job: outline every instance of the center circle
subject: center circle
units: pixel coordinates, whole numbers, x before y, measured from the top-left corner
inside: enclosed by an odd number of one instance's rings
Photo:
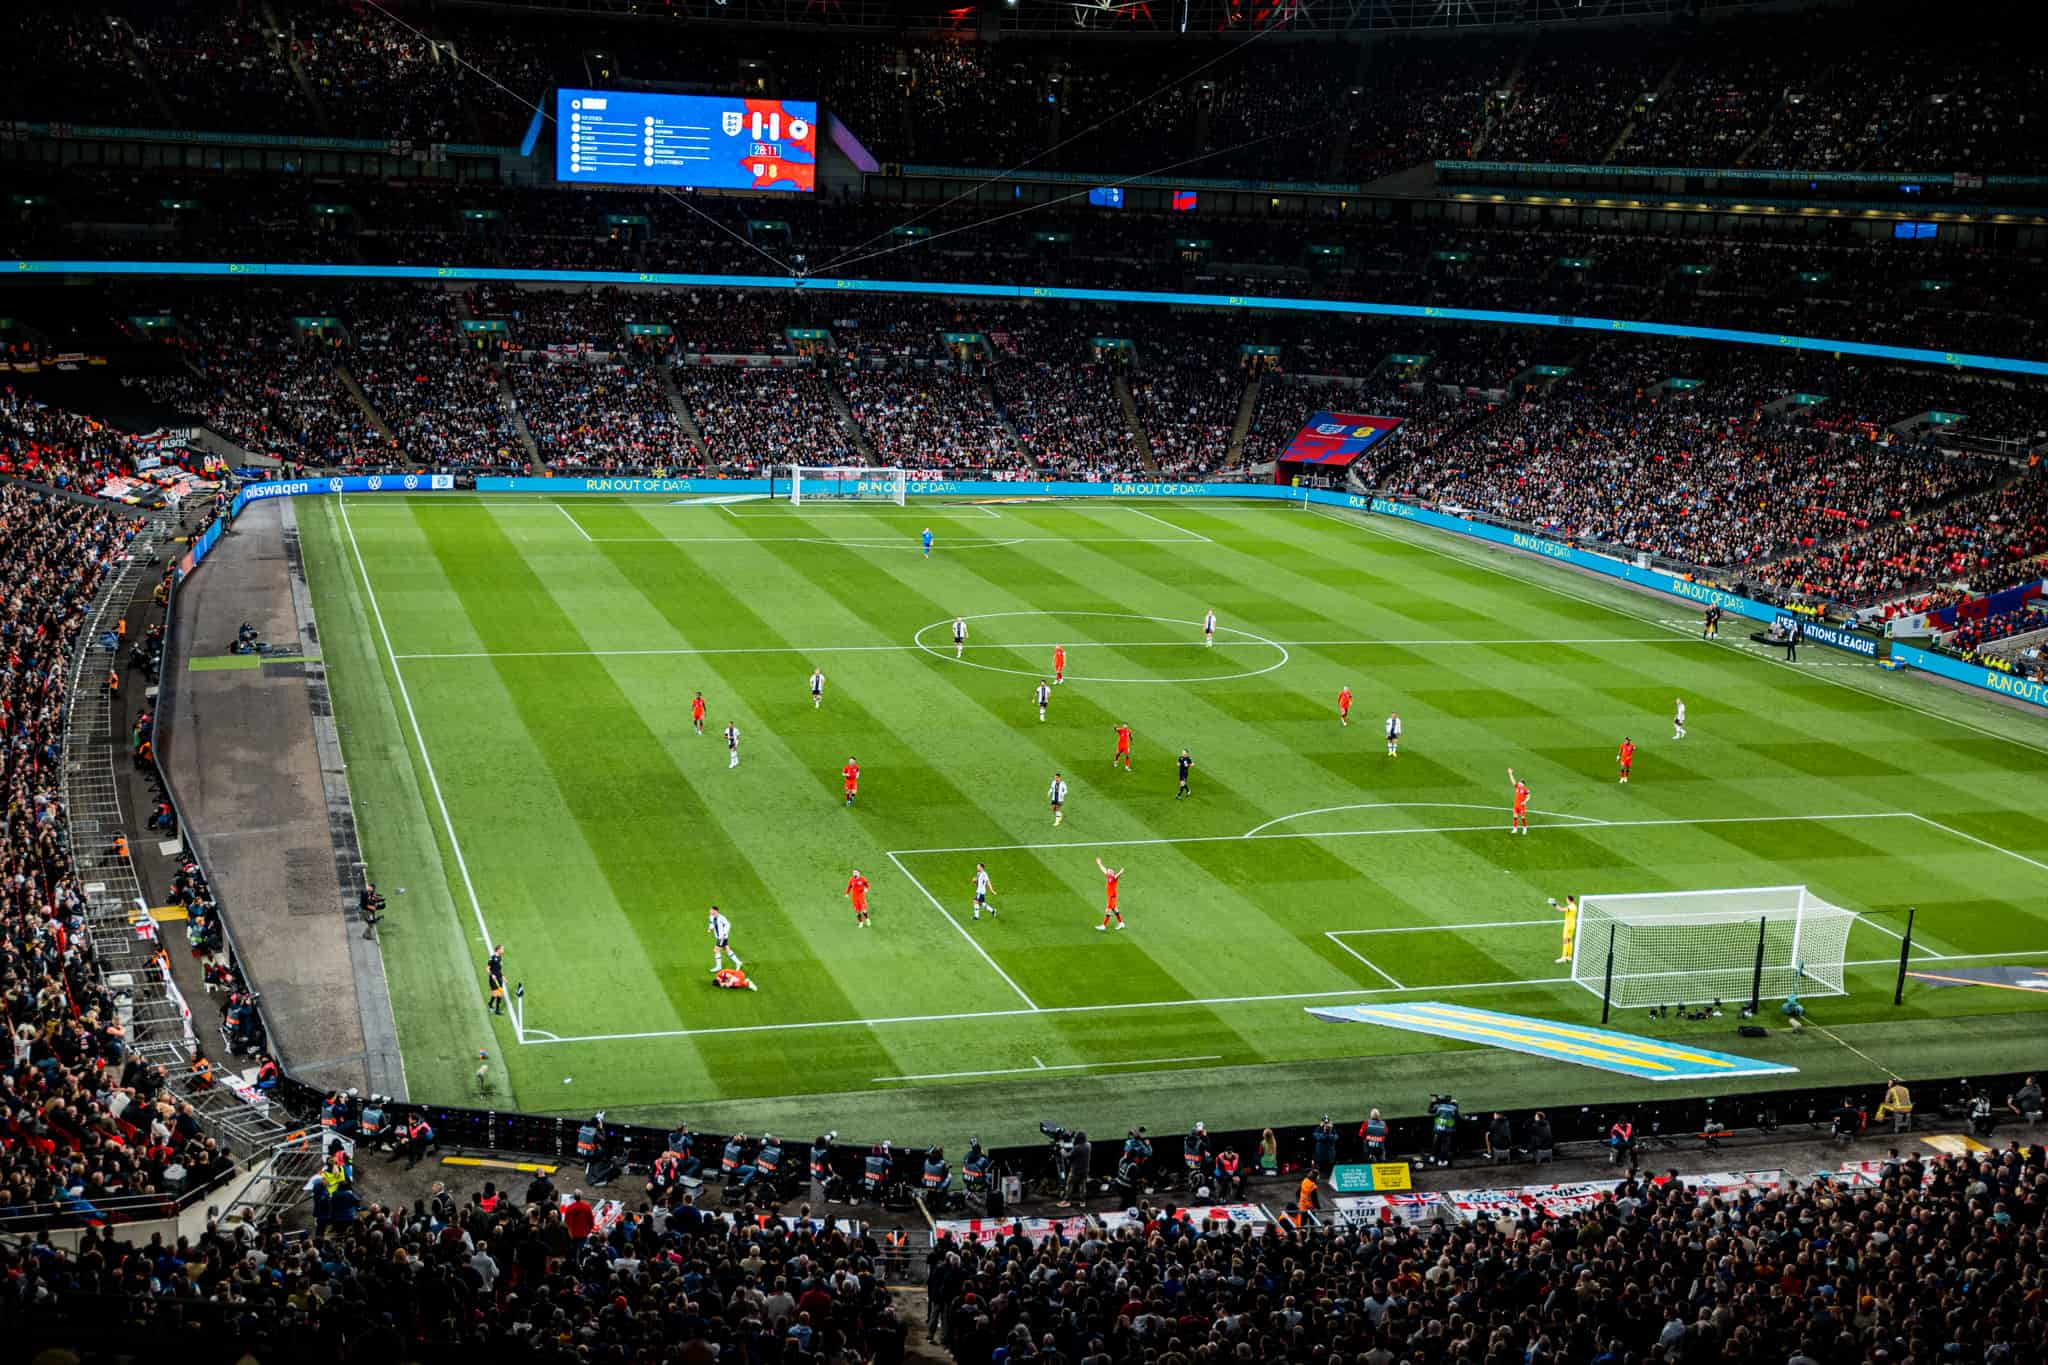
[[[1065,679],[1079,682],[1181,685],[1239,680],[1271,672],[1289,663],[1290,654],[1282,644],[1254,633],[1220,625],[1215,628],[1219,637],[1227,635],[1249,643],[1265,646],[1278,654],[1278,658],[1265,666],[1227,673],[1190,677],[1117,677],[1066,672]],[[1093,618],[1167,624],[1186,627],[1199,637],[1201,622],[1137,614],[1087,611],[1013,611],[959,617],[967,622],[1023,618]],[[947,630],[953,622],[949,618],[918,629],[912,641],[921,651],[947,662],[982,670],[1036,679],[1050,676],[1050,669],[1024,669],[978,661],[970,657],[957,657],[943,653],[945,641],[936,647],[925,638],[932,632]],[[1082,641],[1067,643],[1069,651],[1121,648],[1116,642]],[[1143,642],[1142,648],[1171,648],[1175,642]],[[1197,639],[1190,639],[1185,647],[1197,651],[1207,648]],[[1051,650],[1055,641],[1032,646]],[[970,642],[969,653],[976,647]]]

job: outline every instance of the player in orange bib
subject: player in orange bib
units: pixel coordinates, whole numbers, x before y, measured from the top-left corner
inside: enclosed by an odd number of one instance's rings
[[[1116,767],[1120,759],[1126,772],[1131,771],[1131,730],[1128,724],[1120,722],[1116,728],[1116,750],[1112,760],[1112,768]]]
[[[856,868],[852,872],[846,887],[846,894],[850,898],[856,917],[857,927],[865,928],[869,926],[869,913],[867,905],[868,880]]]
[[[1063,645],[1055,645],[1053,660],[1054,672],[1054,685],[1063,684],[1063,676],[1066,659],[1066,651]]]
[[[849,807],[855,802],[860,771],[857,760],[850,756],[841,771],[844,785],[844,806]]]
[[[704,733],[706,705],[700,689],[695,693],[691,706],[693,723],[696,734],[701,737]]]
[[[1527,821],[1528,786],[1516,777],[1514,771],[1511,767],[1508,771],[1513,790],[1513,813],[1510,833],[1526,835],[1528,826]]]
[[[1102,921],[1097,927],[1099,931],[1107,931],[1113,917],[1117,928],[1120,932],[1124,927],[1124,921],[1118,908],[1118,892],[1123,869],[1109,869],[1098,856],[1097,865],[1105,878],[1106,906]]]
[[[1353,700],[1353,692],[1347,684],[1340,691],[1338,698],[1341,724],[1348,727],[1348,716]]]
[[[757,988],[740,968],[725,968],[714,973],[714,983],[717,987],[725,989],[736,989],[757,990]]]
[[[1620,782],[1624,784],[1629,782],[1636,747],[1631,738],[1625,737],[1620,746],[1617,757],[1620,773]]]

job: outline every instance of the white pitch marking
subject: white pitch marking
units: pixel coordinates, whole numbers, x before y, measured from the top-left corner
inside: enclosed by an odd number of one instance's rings
[[[1341,937],[1334,933],[1326,931],[1326,936],[1341,950],[1352,956],[1372,971],[1387,981],[1390,986],[1398,990],[1405,989],[1400,981],[1368,958],[1343,942]]]
[[[1040,1009],[1031,998],[982,946],[946,909],[915,875],[909,872],[893,853],[887,853],[889,858],[899,871],[947,921],[974,950],[1005,982],[1030,1009],[1034,1011]]]
[[[1498,981],[1430,985],[1395,991],[1392,987],[1107,1004],[1046,1007],[1034,1010],[1014,1009],[860,1019],[848,1019],[572,1036],[550,1040],[520,1039],[531,1046],[544,1042],[575,1043],[646,1040],[659,1038],[760,1033],[1009,1018],[1040,1018],[1051,1015],[1111,1013],[1130,1011],[1382,996],[1426,992],[1496,991],[1528,987],[1575,984],[1569,976]],[[2048,957],[2048,949],[1958,954],[1953,959]],[[1895,966],[1895,957],[1847,960],[1843,967]]]
[[[500,657],[542,657],[679,656],[772,653],[843,653],[934,652],[928,647],[915,644],[866,644],[814,646],[690,647],[516,651],[419,652],[398,654],[402,660],[495,658]],[[1465,645],[1516,644],[1667,643],[1663,639],[1549,640],[1490,641],[1486,640],[1386,640],[1316,641],[1268,640],[1263,637],[1220,641],[1220,648],[1287,647]],[[1193,641],[1140,641],[1132,642],[1081,642],[1070,647],[1117,648],[1199,648]],[[967,650],[1050,650],[1058,641],[1035,641],[1014,643],[968,643]]]
[[[385,653],[391,658],[394,679],[417,745],[427,777],[479,929],[480,941],[487,951],[494,943],[481,909],[481,905],[462,851],[398,661],[395,653],[345,505],[341,509],[342,523],[347,534]],[[524,1043],[523,1027],[515,1027],[515,1038]]]
[[[1047,1065],[1034,1056],[1036,1066],[937,1073],[873,1077],[870,1082],[902,1082],[1024,1074],[1028,1075],[1049,1072],[1218,1061],[1223,1060],[1219,1054],[1202,1056],[1172,1057],[1089,1063]]]
[[[556,502],[555,506],[561,513],[577,530],[587,542],[594,540],[585,528],[583,528],[566,506]]]
[[[1239,838],[1252,838],[1274,825],[1322,814],[1358,810],[1392,808],[1434,809],[1438,808],[1484,810],[1497,814],[1501,808],[1498,804],[1432,802],[1377,802],[1341,805],[1300,811],[1274,818],[1254,827]],[[1554,818],[1576,820],[1592,826],[1604,826],[1610,822],[1591,817],[1565,813],[1531,810],[1533,814],[1550,816]]]
[[[1142,508],[1129,506],[1126,510],[1180,533],[1193,542],[1214,544],[1213,540],[1205,535],[1174,524]]]
[[[904,849],[894,850],[891,855],[955,854],[982,851],[1030,851],[1066,848],[1129,847],[1227,841],[1364,837],[1482,831],[1492,826],[1463,825],[1453,826],[1302,832],[1278,832],[1238,835],[1187,836],[1155,838]],[[1837,821],[1913,818],[1909,812],[1870,812],[1815,815],[1788,815],[1732,817],[1668,818],[1607,821],[1596,828],[1609,829],[1658,826]],[[1590,829],[1594,826],[1548,826],[1552,828]],[[1506,814],[1504,805],[1498,813]]]
[[[1447,923],[1355,929],[1338,931],[1324,931],[1330,937],[1471,930],[1476,929],[1518,927],[1557,926],[1556,920],[1524,919],[1526,920]]]
[[[2017,859],[2043,871],[2048,871],[2048,864],[1922,815],[1913,812],[1913,817],[1937,829],[1989,849]]]

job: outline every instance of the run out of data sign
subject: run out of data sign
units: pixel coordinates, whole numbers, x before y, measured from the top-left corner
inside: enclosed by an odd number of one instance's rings
[[[817,106],[814,102],[561,88],[557,95],[556,175],[559,182],[646,185],[808,193],[815,188]]]

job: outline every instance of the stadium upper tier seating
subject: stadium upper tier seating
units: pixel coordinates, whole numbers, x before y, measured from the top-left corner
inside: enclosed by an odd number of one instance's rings
[[[525,266],[787,275],[800,257],[811,275],[1274,294],[1653,320],[2036,357],[2048,352],[2048,263],[2037,255],[1963,248],[1940,241],[1857,240],[1841,222],[1792,237],[1713,238],[1356,220],[1204,221],[1207,250],[1194,260],[1173,245],[1188,229],[1177,217],[1046,210],[1013,219],[971,206],[915,211],[936,236],[917,243],[888,233],[913,211],[895,205],[777,201],[774,211],[787,230],[759,231],[748,200],[681,201],[653,193],[586,194],[478,185],[280,182],[270,177],[210,179],[77,170],[19,178],[36,200],[0,223],[0,252],[26,258],[137,260],[253,260],[480,267]],[[724,349],[762,345],[746,336],[752,303],[726,317]],[[609,218],[644,215],[647,231],[627,237]],[[1317,254],[1322,245],[1342,246],[1342,257]]]
[[[1608,31],[1356,41],[1272,31],[1246,43],[1187,37],[1131,61],[1125,44],[1015,36],[996,43],[918,36],[842,38],[676,23],[306,0],[252,6],[220,0],[124,0],[84,6],[25,0],[10,10],[11,41],[0,55],[0,117],[146,128],[273,132],[496,145],[514,144],[553,87],[650,84],[818,100],[883,161],[1128,173],[1176,168],[1184,175],[1359,182],[1438,158],[1931,172],[2041,172],[2048,160],[2033,108],[2045,62],[1923,7],[1889,3],[1801,16],[1719,16],[1705,27],[1637,26]]]

